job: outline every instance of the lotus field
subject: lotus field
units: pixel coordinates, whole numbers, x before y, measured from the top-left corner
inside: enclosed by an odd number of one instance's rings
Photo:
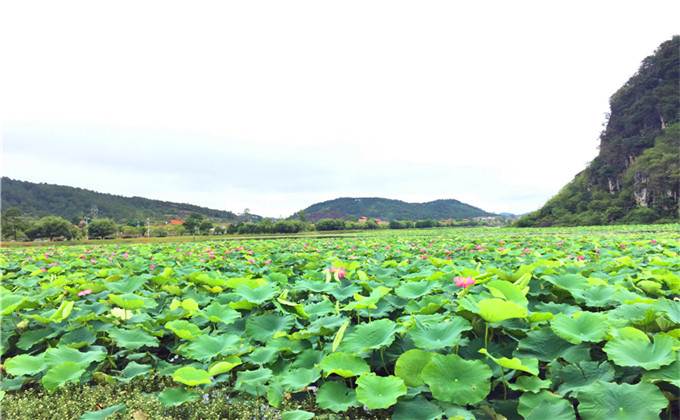
[[[680,378],[680,236],[677,225],[598,229],[385,231],[330,239],[290,238],[172,244],[32,247],[2,249],[2,393],[38,386],[50,391],[69,384],[125,383],[139,377],[166,376],[176,385],[154,395],[166,407],[211,396],[210,390],[219,387],[249,394],[276,408],[287,399],[312,399],[305,410],[283,412],[283,418],[310,418],[321,413],[345,413],[353,407],[397,419],[484,418],[576,419],[677,419]]]

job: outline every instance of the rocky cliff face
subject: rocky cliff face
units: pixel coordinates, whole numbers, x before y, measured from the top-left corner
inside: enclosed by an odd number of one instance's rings
[[[600,139],[600,152],[590,165],[542,208],[520,220],[517,224],[524,226],[575,225],[625,223],[678,222],[678,198],[680,194],[680,69],[680,36],[676,36],[661,45],[652,55],[643,60],[640,69],[610,99],[610,115]]]

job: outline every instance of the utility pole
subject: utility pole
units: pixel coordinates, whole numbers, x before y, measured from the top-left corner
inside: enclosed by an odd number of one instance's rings
[[[151,219],[147,218],[147,237],[150,238],[150,220]]]

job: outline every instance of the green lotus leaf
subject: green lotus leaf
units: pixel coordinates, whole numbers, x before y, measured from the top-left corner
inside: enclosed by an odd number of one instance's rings
[[[237,379],[235,384],[235,388],[256,396],[264,396],[267,392],[266,384],[272,375],[272,370],[265,368],[260,368],[252,371],[242,371],[237,373]]]
[[[294,324],[295,318],[290,315],[281,315],[274,313],[266,313],[264,314],[251,316],[246,322],[245,332],[247,336],[254,340],[265,343],[274,337],[277,332],[288,332]]]
[[[453,317],[450,321],[446,322],[430,323],[417,323],[413,328],[409,329],[408,334],[416,346],[423,349],[432,350],[437,350],[442,348],[455,346],[459,341],[462,332],[473,329],[471,325],[468,321],[461,317]]]
[[[348,387],[342,382],[327,381],[318,390],[316,397],[316,402],[321,408],[330,410],[336,413],[347,410],[350,407],[358,407],[362,405],[357,399],[355,390]]]
[[[662,409],[668,405],[668,401],[661,390],[656,386],[643,382],[634,385],[626,384],[617,384],[613,382],[602,382],[598,380],[579,392],[578,414],[585,420],[618,419],[643,420],[658,420]]]
[[[485,299],[476,303],[477,308],[476,313],[488,322],[498,322],[513,318],[522,318],[528,315],[527,309],[520,304],[495,298],[490,299]]]
[[[607,285],[597,285],[584,289],[579,289],[571,290],[571,293],[577,302],[582,303],[589,307],[599,307],[601,308],[613,305],[615,302],[613,298],[616,289],[614,287]]]
[[[143,346],[154,347],[158,347],[159,343],[158,339],[142,329],[143,328],[127,329],[123,329],[115,327],[111,327],[108,332],[109,337],[115,340],[117,346],[130,350],[136,350]]]
[[[604,382],[608,382],[613,380],[615,376],[615,369],[606,361],[601,362],[587,361],[582,360],[577,363],[571,363],[564,366],[560,365],[555,365],[550,371],[550,378],[554,385],[560,384],[556,391],[561,395],[570,395],[576,397],[581,389],[590,385],[597,380]]]
[[[517,390],[524,392],[529,392],[536,393],[543,389],[548,389],[551,385],[551,380],[543,380],[536,376],[521,376],[517,377],[515,383],[508,384],[510,389]]]
[[[20,305],[28,299],[23,296],[12,294],[8,292],[3,291],[2,295],[2,299],[0,301],[0,308],[1,310],[0,315],[4,316],[9,314],[14,311]]]
[[[271,347],[259,347],[243,358],[248,362],[261,366],[269,363],[279,355],[279,349]]]
[[[23,350],[29,350],[33,346],[42,342],[47,339],[52,338],[58,335],[61,332],[48,327],[46,328],[41,328],[28,330],[23,332],[20,337],[16,344],[17,347]]]
[[[106,283],[106,287],[111,290],[115,291],[122,294],[131,293],[135,291],[147,283],[147,279],[143,277],[137,276],[133,276],[123,280],[108,282]]]
[[[181,301],[177,300],[178,299],[173,299],[169,310],[174,311],[181,307],[185,310],[185,314],[186,313],[192,314],[198,311],[199,307],[198,303],[193,299],[185,299]]]
[[[485,286],[494,297],[519,304],[524,307],[527,307],[528,301],[522,290],[514,284],[507,281],[499,280],[494,280],[485,284]]]
[[[210,376],[207,371],[189,366],[185,366],[176,370],[173,374],[173,380],[176,382],[182,383],[189,386],[196,386],[202,384],[211,384]]]
[[[418,281],[416,282],[412,282],[406,283],[398,287],[394,290],[396,295],[403,298],[408,299],[415,299],[428,293],[436,286],[436,282],[426,281]]]
[[[74,306],[74,301],[62,301],[62,302],[56,312],[49,317],[49,321],[54,322],[60,322],[69,316]]]
[[[69,331],[61,337],[58,343],[58,346],[66,346],[77,349],[91,345],[96,341],[96,336],[88,326],[83,327],[79,328]]]
[[[376,304],[380,299],[392,290],[383,286],[379,286],[372,291],[369,296],[365,296],[358,294],[354,294],[354,298],[355,300],[342,309],[346,311],[350,311],[356,309],[377,309]]]
[[[233,368],[242,364],[241,360],[238,356],[230,355],[225,358],[210,365],[207,373],[211,376],[215,376],[221,374],[226,373],[232,370]]]
[[[529,331],[526,337],[522,339],[518,342],[518,346],[513,355],[520,358],[536,358],[541,361],[553,361],[559,357],[563,357],[565,353],[572,352],[575,346],[559,337],[549,328],[544,328],[537,330]]]
[[[263,303],[271,299],[275,295],[279,292],[279,289],[273,285],[269,284],[264,285],[256,288],[251,288],[246,285],[240,285],[235,289],[235,293],[244,298],[250,302],[258,305]]]
[[[388,346],[394,341],[396,332],[401,329],[395,322],[388,319],[381,319],[376,321],[355,326],[345,337],[339,347],[340,351],[350,354],[355,353],[360,353],[366,350],[373,349],[377,349],[381,347]]]
[[[564,399],[558,395],[553,394],[544,390],[537,393],[528,392],[521,395],[519,399],[519,405],[517,411],[520,414],[526,419],[539,420],[549,419],[553,420],[576,420],[573,404],[568,400]]]
[[[410,400],[399,401],[396,405],[392,416],[392,420],[411,420],[415,419],[424,420],[433,420],[442,418],[444,413],[437,405],[429,401],[423,395],[419,395]]]
[[[186,402],[191,401],[196,401],[200,399],[200,396],[194,392],[183,388],[166,388],[165,390],[157,394],[158,401],[164,406],[168,407],[171,406],[178,406]]]
[[[674,362],[676,358],[676,352],[674,348],[679,343],[674,338],[664,335],[655,335],[653,342],[647,342],[633,338],[615,338],[606,343],[603,349],[611,361],[620,366],[638,366],[648,370],[654,370],[670,364]]]
[[[680,388],[680,354],[676,353],[676,360],[669,365],[657,370],[647,371],[643,373],[642,378],[643,381],[654,383],[662,381],[668,382]]]
[[[44,359],[45,353],[41,353],[35,356],[24,354],[13,357],[4,361],[4,365],[7,373],[16,376],[29,375],[33,375],[41,372],[48,367]]]
[[[397,399],[402,395],[407,394],[407,388],[402,379],[396,377],[391,375],[385,377],[377,376],[374,374],[365,374],[357,379],[356,397],[359,402],[364,404],[368,409],[383,409],[388,408],[397,403]]]
[[[660,298],[654,303],[653,307],[658,311],[666,314],[670,320],[676,323],[676,324],[680,324],[680,302],[664,298]]]
[[[108,296],[109,301],[126,310],[132,310],[144,308],[155,308],[158,304],[155,300],[142,296],[132,293],[125,293],[120,295],[110,294]]]
[[[307,420],[312,419],[315,415],[315,413],[302,410],[293,410],[289,411],[285,411],[281,413],[281,420]]]
[[[122,373],[125,379],[124,382],[127,382],[138,376],[145,375],[153,371],[153,366],[146,364],[139,364],[131,360],[123,370]]]
[[[320,370],[317,368],[306,369],[308,368],[294,368],[280,375],[280,384],[284,390],[291,392],[299,392],[320,378]]]
[[[85,371],[85,369],[75,362],[69,361],[57,365],[49,369],[42,378],[43,387],[50,393],[56,390],[58,387],[67,382],[71,382],[75,384],[79,383],[80,378]]]
[[[57,347],[46,350],[45,355],[45,361],[49,367],[54,367],[66,362],[73,362],[86,369],[92,362],[100,362],[106,357],[107,353],[105,347],[95,346],[84,352],[68,347]]]
[[[560,275],[543,275],[542,279],[562,288],[568,290],[586,289],[591,287],[586,278],[580,275],[576,274],[564,274]]]
[[[201,335],[201,329],[196,325],[188,321],[184,320],[174,320],[165,324],[165,328],[166,328],[174,332],[178,337],[189,340],[192,340]]]
[[[400,355],[395,365],[395,375],[403,379],[406,385],[410,387],[417,387],[423,385],[424,383],[422,376],[423,368],[431,361],[433,356],[435,353],[425,351],[418,349],[411,349]]]
[[[425,383],[429,386],[434,398],[463,406],[476,403],[483,400],[490,393],[492,370],[480,360],[466,360],[455,354],[444,356],[435,353],[430,362],[423,368],[422,377]]]
[[[497,364],[505,368],[509,369],[520,370],[529,373],[533,375],[538,375],[539,371],[538,366],[538,360],[534,358],[521,360],[517,358],[508,359],[507,357],[496,358],[487,352],[485,348],[479,350],[480,353],[484,354],[493,360]]]
[[[335,352],[342,341],[345,332],[351,321],[347,320],[339,327],[338,331],[335,336],[332,345],[332,351]]]
[[[227,305],[223,305],[218,302],[214,301],[211,304],[204,308],[204,311],[199,313],[199,315],[203,316],[209,320],[214,323],[221,322],[225,324],[231,324],[237,319],[241,317],[241,313]]]
[[[551,328],[558,336],[573,344],[579,344],[582,342],[598,342],[604,340],[610,327],[607,317],[603,314],[590,312],[580,312],[571,317],[561,314],[556,315],[551,322]]]
[[[93,411],[88,411],[83,414],[78,420],[103,420],[112,415],[116,413],[119,413],[123,415],[126,414],[127,410],[125,403],[114,405],[101,410]]]
[[[202,335],[194,339],[182,350],[182,354],[189,358],[203,362],[207,362],[214,358],[218,358],[225,353],[226,349],[232,349],[231,353],[235,353],[242,343],[242,339],[236,335],[228,334],[219,334],[215,336],[207,335]]]
[[[324,371],[324,377],[328,377],[329,375],[334,373],[345,378],[362,375],[362,374],[370,372],[370,367],[365,360],[355,355],[342,353],[332,353],[325,357],[320,364],[321,369]]]

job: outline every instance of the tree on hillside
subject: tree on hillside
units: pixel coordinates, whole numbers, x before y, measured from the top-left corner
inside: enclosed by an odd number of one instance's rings
[[[9,238],[16,238],[18,233],[22,231],[28,227],[28,225],[24,220],[20,219],[23,214],[19,208],[16,207],[12,207],[2,212],[1,221],[2,237]]]
[[[114,234],[118,228],[113,220],[106,218],[91,221],[88,226],[88,234],[90,238],[101,238]]]
[[[52,216],[48,216],[41,219],[37,224],[30,228],[25,232],[29,239],[46,238],[53,239],[59,237],[64,237],[68,239],[75,238],[77,230],[66,220],[60,217]]]

